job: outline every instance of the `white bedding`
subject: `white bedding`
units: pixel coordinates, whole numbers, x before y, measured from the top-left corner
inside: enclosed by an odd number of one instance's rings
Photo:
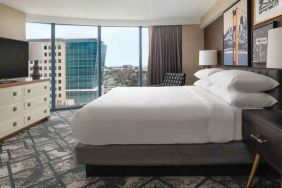
[[[208,143],[225,143],[236,140],[241,140],[242,136],[241,132],[241,111],[232,107],[221,99],[208,91],[194,86],[183,86],[181,87],[139,87],[117,88],[90,103],[75,113],[73,120],[72,127],[73,135],[80,143],[94,145],[125,144],[185,144]]]

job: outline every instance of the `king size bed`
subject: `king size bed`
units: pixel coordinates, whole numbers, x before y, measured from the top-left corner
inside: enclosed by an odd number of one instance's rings
[[[118,175],[144,175],[138,171],[143,168],[147,168],[151,175],[157,175],[156,169],[166,167],[166,169],[172,169],[175,167],[185,167],[206,166],[215,165],[219,168],[228,165],[243,165],[250,164],[252,160],[252,156],[242,141],[242,109],[234,107],[212,93],[200,87],[192,86],[183,86],[181,87],[160,87],[128,88],[118,88],[114,89],[107,94],[86,105],[75,114],[72,125],[73,136],[79,142],[75,147],[74,153],[77,163],[86,165],[86,171],[87,175],[114,175],[116,168],[121,168]],[[254,72],[268,76],[280,83],[282,80],[282,74],[281,70],[268,69],[243,69],[249,71]],[[279,101],[281,93],[281,85],[272,90],[266,92]],[[270,108],[273,110],[281,108],[279,102]]]

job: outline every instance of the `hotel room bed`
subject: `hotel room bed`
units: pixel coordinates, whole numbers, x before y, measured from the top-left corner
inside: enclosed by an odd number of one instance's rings
[[[216,96],[199,88],[190,86],[176,88],[119,88],[87,105],[76,113],[73,122],[73,135],[79,142],[76,146],[74,151],[77,163],[89,166],[101,167],[114,166],[133,166],[137,167],[148,166],[179,166],[212,165],[250,164],[252,159],[251,155],[242,141],[242,131],[241,112],[224,102]],[[280,82],[282,81],[282,74],[281,70],[269,69],[243,69],[250,71],[266,75]],[[279,86],[268,93],[274,97],[279,101],[281,97],[281,86]],[[280,109],[280,102],[273,107],[273,110]]]
[[[234,108],[209,91],[195,86],[183,86],[181,87],[131,87],[115,88],[107,94],[90,103],[77,112],[74,117],[72,129],[74,137],[82,144],[95,145],[126,144],[192,144],[215,143],[226,143],[232,141],[237,141],[242,139],[241,122],[241,110]]]

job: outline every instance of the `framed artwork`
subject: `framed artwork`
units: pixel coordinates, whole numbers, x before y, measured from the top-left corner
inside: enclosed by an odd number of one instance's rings
[[[273,22],[273,23],[257,28],[253,30],[253,38],[252,43],[253,47],[252,60],[253,63],[266,63],[267,57],[268,36],[268,31],[273,28],[277,27],[277,22]]]
[[[254,7],[254,23],[255,25],[263,22],[278,16],[282,15],[282,0],[255,0]]]
[[[224,41],[224,65],[231,66],[248,66],[251,59],[250,57],[251,47],[250,38],[251,40],[250,13],[250,0],[241,0],[224,12]]]

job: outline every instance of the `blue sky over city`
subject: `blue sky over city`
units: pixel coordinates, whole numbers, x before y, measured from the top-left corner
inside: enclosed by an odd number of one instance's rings
[[[138,66],[139,62],[139,31],[138,27],[102,27],[101,34],[102,32],[102,41],[107,45],[106,62],[105,61],[106,66],[114,66],[131,65]],[[91,26],[85,26],[63,25],[56,25],[56,38],[65,39],[74,39],[97,38],[97,27]],[[50,24],[27,23],[26,28],[26,39],[46,39],[50,38],[51,34],[51,28]],[[143,55],[142,53],[143,61],[143,67],[147,67],[148,53],[148,29],[143,27],[142,31],[143,35],[142,36],[143,40],[142,41],[143,49],[142,47]]]

